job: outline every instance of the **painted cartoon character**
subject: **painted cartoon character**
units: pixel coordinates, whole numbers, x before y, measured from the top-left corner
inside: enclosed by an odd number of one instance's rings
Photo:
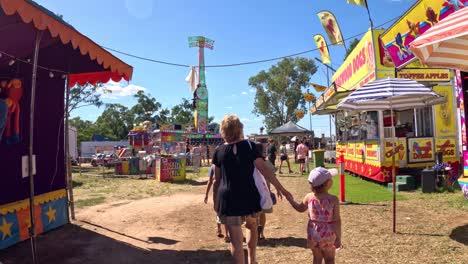
[[[16,144],[19,142],[20,122],[20,104],[19,102],[23,94],[23,89],[21,80],[17,79],[12,79],[9,83],[7,92],[8,98],[5,100],[8,106],[8,114],[6,123],[5,134],[7,144]]]
[[[399,50],[398,55],[398,56],[401,61],[405,59],[412,54],[409,50],[407,46],[404,45],[403,37],[402,36],[399,32],[395,38],[395,43]]]
[[[406,20],[409,30],[408,34],[414,36],[412,37],[417,38],[420,34],[419,30],[420,22],[415,23],[408,20]]]
[[[431,23],[433,27],[437,22],[438,24],[438,17],[434,10],[433,11],[432,7],[428,7],[426,11],[426,13],[427,21]]]
[[[465,7],[465,5],[462,1],[458,0],[445,0],[445,3],[444,1],[443,6],[451,8],[455,11],[457,11],[464,7]]]

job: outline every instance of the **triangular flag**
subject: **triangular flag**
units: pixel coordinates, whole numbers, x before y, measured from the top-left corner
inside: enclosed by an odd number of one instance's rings
[[[348,5],[349,4],[353,4],[362,6],[366,8],[367,8],[367,1],[365,0],[347,0]]]

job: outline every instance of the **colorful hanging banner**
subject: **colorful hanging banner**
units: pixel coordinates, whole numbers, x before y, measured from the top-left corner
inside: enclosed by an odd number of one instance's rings
[[[334,15],[329,11],[322,11],[318,13],[317,14],[326,32],[331,44],[334,45],[344,45],[343,37],[336,19]]]
[[[347,0],[347,3],[350,4],[359,5],[364,7],[367,8],[367,1],[365,0]]]
[[[443,19],[455,11],[464,7],[468,2],[468,0],[420,0],[415,3],[406,13],[385,32],[382,35],[382,40],[394,63],[397,68],[402,67],[415,59],[414,55],[409,49],[409,44],[439,21]]]
[[[327,88],[327,87],[322,85],[311,83],[309,84],[312,85],[317,92],[324,92]]]
[[[322,63],[331,65],[331,61],[329,51],[328,46],[323,36],[319,34],[318,34],[314,36],[314,40],[319,51],[321,55],[321,57]]]

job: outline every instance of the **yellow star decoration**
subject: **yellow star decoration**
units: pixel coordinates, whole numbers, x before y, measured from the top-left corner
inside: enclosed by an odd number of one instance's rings
[[[6,237],[7,236],[12,236],[11,232],[11,228],[13,224],[14,223],[8,223],[5,218],[4,216],[3,218],[3,222],[1,226],[0,225],[0,230],[2,233],[2,239],[3,241]]]
[[[382,170],[382,175],[385,177],[383,178],[387,178],[390,177],[389,172],[385,170]]]
[[[52,223],[51,222],[56,220],[56,210],[51,208],[51,206],[49,206],[48,211],[45,213],[48,217],[48,223]]]

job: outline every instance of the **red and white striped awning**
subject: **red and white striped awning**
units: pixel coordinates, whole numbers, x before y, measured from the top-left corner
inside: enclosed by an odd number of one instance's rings
[[[463,8],[448,16],[428,30],[410,44],[410,49],[421,61],[423,63],[431,67],[447,68],[468,71],[468,8]]]

